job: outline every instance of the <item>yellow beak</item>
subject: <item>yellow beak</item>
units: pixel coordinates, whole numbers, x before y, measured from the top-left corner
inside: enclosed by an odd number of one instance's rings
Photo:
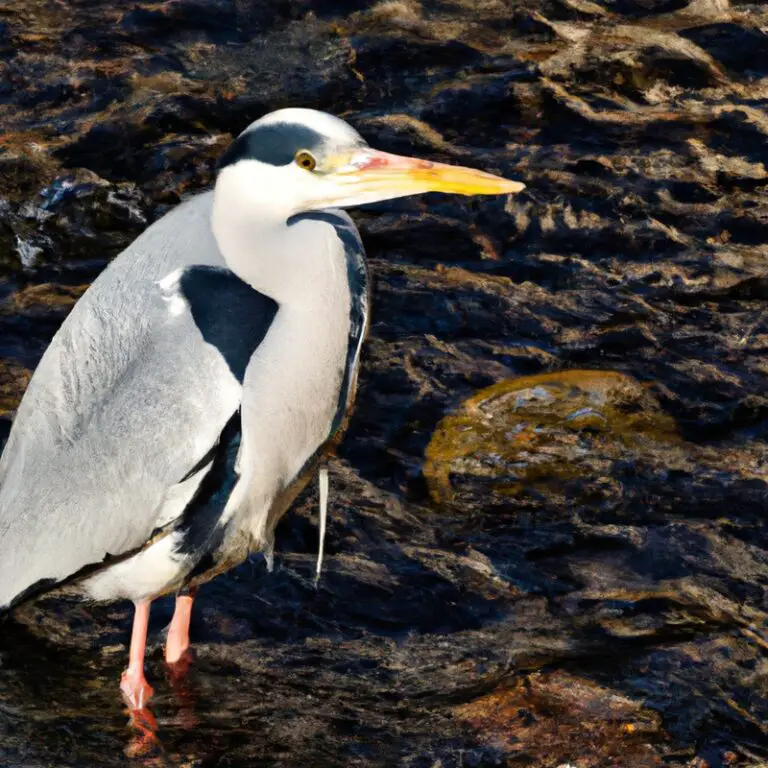
[[[354,156],[349,164],[335,173],[335,178],[345,186],[349,183],[359,193],[369,193],[379,199],[383,199],[427,192],[439,192],[466,195],[489,195],[518,193],[525,188],[524,184],[474,169],[400,156],[366,148]]]

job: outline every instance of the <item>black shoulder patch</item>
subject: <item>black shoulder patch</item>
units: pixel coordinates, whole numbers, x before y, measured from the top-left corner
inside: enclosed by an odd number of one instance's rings
[[[282,166],[290,164],[299,150],[307,150],[316,153],[325,140],[321,134],[306,126],[293,123],[275,123],[247,131],[236,138],[220,158],[217,167],[218,171],[243,159],[253,159],[275,166]]]
[[[252,355],[266,335],[278,309],[278,304],[271,298],[257,291],[227,269],[202,265],[196,265],[185,270],[179,281],[181,292],[189,303],[191,314],[205,341],[217,348],[226,361],[234,376],[242,383],[246,367]]]
[[[219,524],[228,499],[237,481],[235,467],[241,439],[241,418],[239,409],[234,413],[225,426],[214,448],[211,467],[185,511],[181,522],[177,529],[181,537],[176,549],[177,554],[195,559],[195,566],[188,578],[201,574],[214,565],[213,557],[225,534],[225,528]]]

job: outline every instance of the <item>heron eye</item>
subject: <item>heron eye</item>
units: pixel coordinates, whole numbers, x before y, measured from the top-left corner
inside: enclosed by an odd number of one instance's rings
[[[297,152],[295,159],[297,164],[302,168],[309,171],[314,170],[317,164],[315,157],[309,152],[305,150]]]

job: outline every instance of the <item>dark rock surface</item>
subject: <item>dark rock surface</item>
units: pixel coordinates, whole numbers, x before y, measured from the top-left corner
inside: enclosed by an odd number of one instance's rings
[[[267,110],[288,105],[314,106],[342,115],[379,148],[472,165],[524,180],[527,192],[506,201],[429,197],[372,206],[356,213],[375,275],[374,315],[355,416],[332,470],[332,508],[325,575],[314,589],[315,496],[309,491],[280,527],[277,568],[270,575],[259,557],[203,589],[193,627],[197,658],[185,681],[166,677],[159,650],[171,605],[161,600],[154,611],[150,663],[162,749],[141,757],[116,694],[130,619],[130,607],[41,604],[0,627],[0,766],[182,765],[187,766],[665,766],[762,766],[768,759],[768,450],[768,195],[768,11],[761,3],[721,0],[422,0],[139,1],[9,0],[0,9],[0,420],[5,433],[28,376],[71,305],[102,267],[147,225],[182,198],[211,184],[214,160],[233,135]],[[623,395],[563,411],[563,419],[588,406],[631,414],[654,433],[621,443],[592,415],[542,424],[509,404],[497,416],[531,438],[525,459],[545,468],[509,490],[505,436],[478,445],[464,462],[443,452],[449,494],[431,493],[424,453],[439,422],[479,389],[514,377],[575,370],[604,372],[581,380],[587,392],[616,373]]]

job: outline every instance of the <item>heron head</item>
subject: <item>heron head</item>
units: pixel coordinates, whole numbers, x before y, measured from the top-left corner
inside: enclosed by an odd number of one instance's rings
[[[252,124],[232,143],[219,161],[216,193],[239,200],[241,204],[257,206],[260,211],[271,210],[286,218],[306,211],[353,206],[427,192],[442,192],[468,195],[517,193],[525,187],[522,183],[501,178],[479,170],[390,154],[371,148],[357,132],[344,121],[326,113],[308,109],[283,109],[266,115]]]

